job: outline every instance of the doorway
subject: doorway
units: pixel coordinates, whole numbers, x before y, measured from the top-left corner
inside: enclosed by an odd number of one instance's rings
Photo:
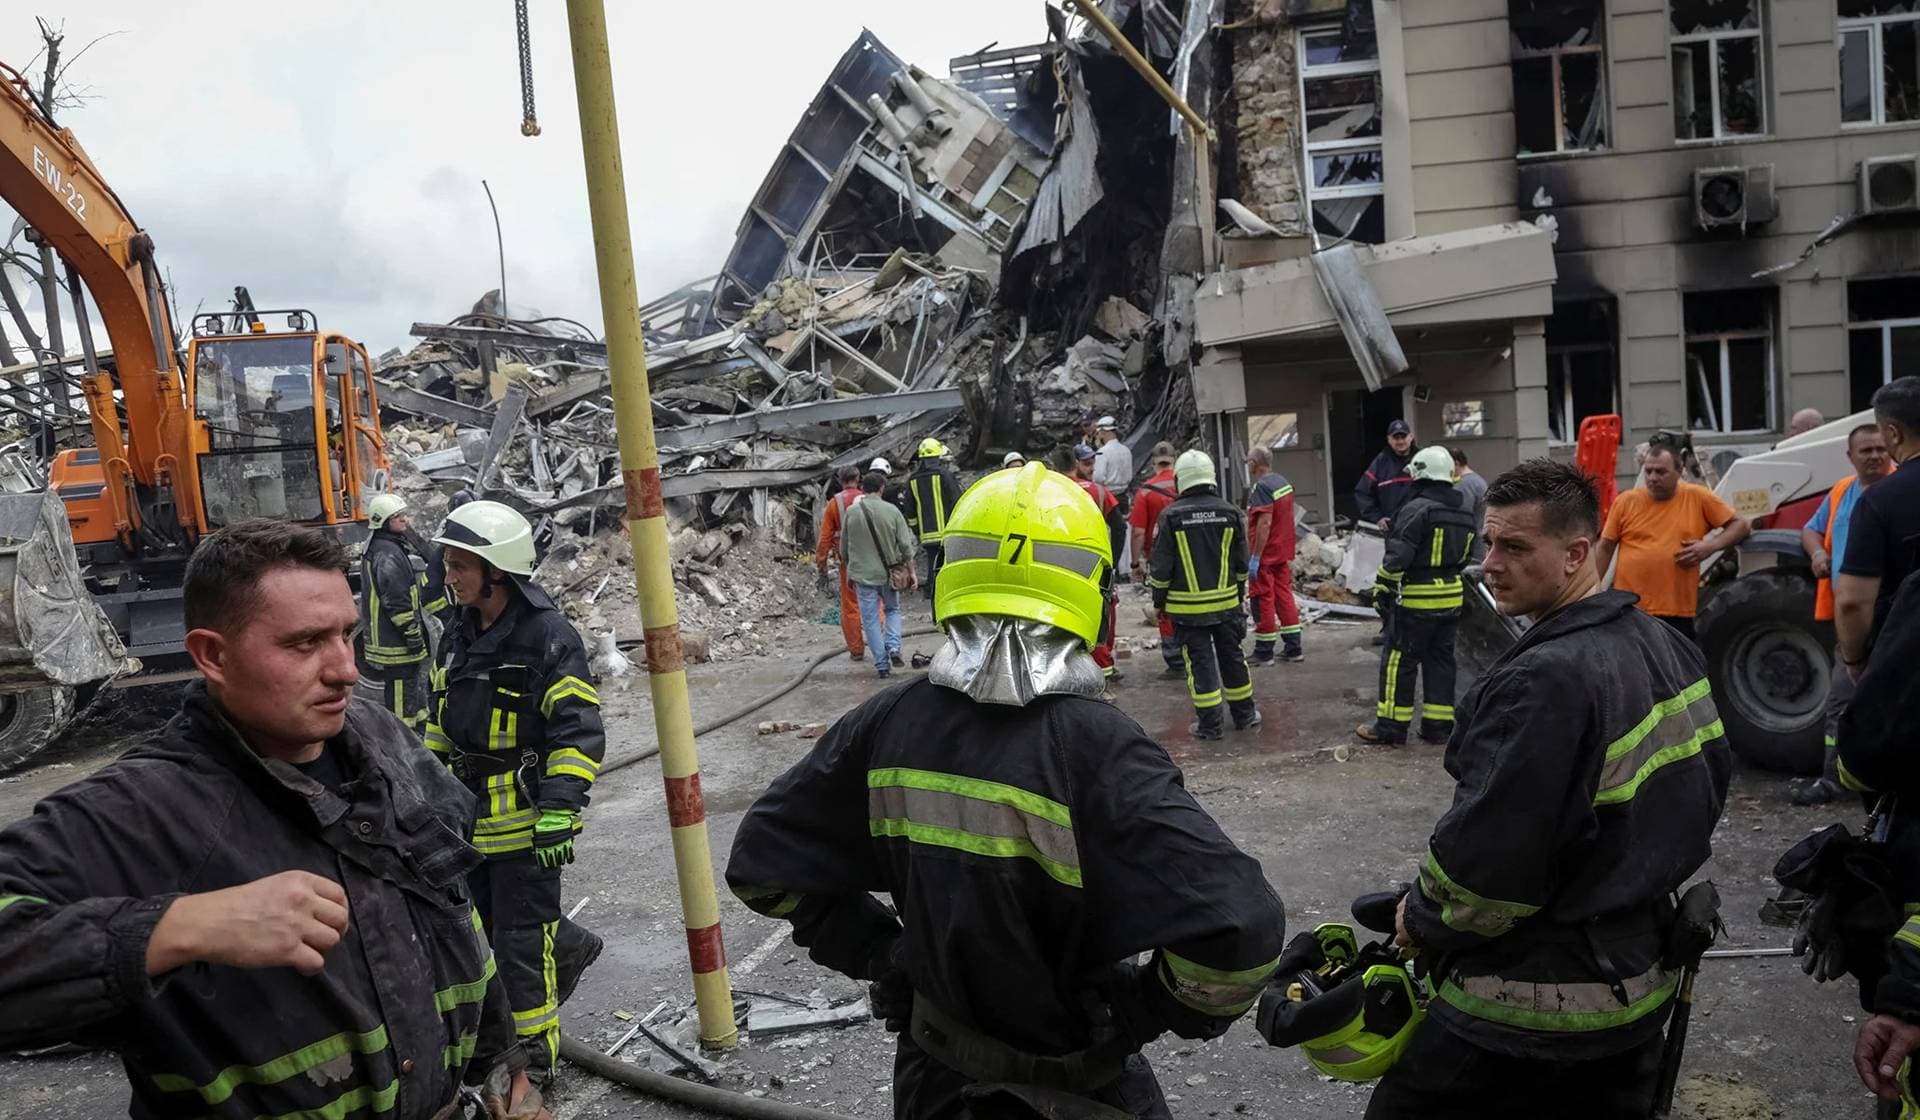
[[[1406,418],[1403,388],[1393,387],[1371,392],[1363,388],[1328,390],[1327,459],[1333,510],[1336,517],[1356,518],[1358,511],[1352,491],[1373,459],[1385,446],[1387,426],[1394,420]]]

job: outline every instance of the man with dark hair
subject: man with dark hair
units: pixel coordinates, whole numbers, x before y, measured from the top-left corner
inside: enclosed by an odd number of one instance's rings
[[[1648,451],[1642,464],[1644,487],[1621,494],[1610,508],[1599,544],[1597,567],[1603,577],[1617,550],[1619,562],[1612,586],[1636,594],[1640,609],[1656,617],[1692,640],[1702,563],[1719,550],[1735,547],[1751,533],[1751,525],[1708,488],[1681,479],[1678,458],[1671,447],[1656,444]]]
[[[1846,552],[1834,581],[1835,621],[1839,659],[1857,679],[1902,582],[1920,565],[1920,464],[1920,377],[1906,375],[1881,387],[1872,398],[1876,421],[1897,469],[1862,497],[1854,513]]]
[[[1643,1117],[1651,1111],[1663,1045],[1662,1031],[1679,979],[1662,961],[1673,910],[1669,897],[1705,862],[1727,792],[1732,763],[1698,649],[1636,607],[1630,592],[1602,590],[1593,552],[1600,526],[1594,485],[1576,466],[1536,458],[1500,476],[1489,488],[1484,576],[1501,613],[1533,620],[1527,632],[1478,679],[1463,700],[1444,764],[1457,783],[1452,806],[1436,824],[1414,886],[1401,899],[1396,940],[1442,963],[1428,1016],[1377,1088],[1366,1112],[1369,1120],[1533,1117],[1545,1101],[1578,1102],[1561,1111],[1582,1116]]]
[[[901,665],[901,624],[899,592],[892,586],[890,570],[901,563],[912,566],[915,544],[906,517],[880,497],[887,478],[877,471],[866,474],[862,481],[863,496],[848,510],[842,530],[842,566],[855,588],[865,644],[871,654],[878,677],[888,678],[892,667]],[[917,571],[909,587],[917,585]]]
[[[1810,559],[1812,572],[1818,580],[1814,615],[1816,621],[1833,621],[1835,612],[1832,579],[1845,553],[1853,513],[1865,491],[1891,473],[1892,465],[1884,438],[1877,424],[1869,423],[1857,426],[1849,433],[1847,455],[1854,472],[1835,484],[1801,532],[1801,542]],[[1822,775],[1796,787],[1790,798],[1797,805],[1826,804],[1840,795],[1836,749],[1839,720],[1854,691],[1853,677],[1837,664],[1839,653],[1836,645],[1836,670],[1830,674],[1825,709],[1825,762]]]
[[[861,496],[861,473],[858,467],[850,465],[840,469],[836,476],[841,488],[829,498],[818,533],[815,556],[821,592],[829,589],[828,557],[844,558],[841,535],[847,511]],[[851,661],[859,661],[865,656],[865,643],[857,598],[842,561],[838,566],[840,624]]]
[[[1478,563],[1484,558],[1486,546],[1482,535],[1486,512],[1488,483],[1485,478],[1471,467],[1467,452],[1456,446],[1448,448],[1454,464],[1454,487],[1461,493],[1464,503],[1473,516],[1476,535],[1471,557],[1472,563]]]
[[[519,1101],[532,1092],[494,963],[464,888],[464,874],[481,859],[470,845],[471,802],[464,788],[379,704],[354,700],[357,611],[340,546],[320,530],[283,522],[243,521],[201,540],[186,569],[184,592],[187,648],[202,676],[162,733],[101,771],[46,798],[29,818],[0,833],[0,982],[0,1044],[12,1048],[74,1041],[119,1051],[133,1089],[133,1114],[146,1117],[379,1116],[415,1120],[447,1116],[460,1086],[497,1073]]]

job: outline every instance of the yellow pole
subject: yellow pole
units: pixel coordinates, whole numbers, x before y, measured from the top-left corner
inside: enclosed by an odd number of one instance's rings
[[[1112,46],[1167,104],[1180,114],[1199,135],[1210,140],[1214,135],[1212,128],[1167,82],[1093,0],[1068,0],[1082,15],[1103,34]]]
[[[645,639],[648,672],[702,1043],[706,1048],[732,1048],[737,1041],[680,636],[642,335],[603,0],[568,0],[568,15],[590,211],[635,574]]]

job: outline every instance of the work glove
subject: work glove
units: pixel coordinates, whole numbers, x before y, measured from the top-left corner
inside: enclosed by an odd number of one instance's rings
[[[1249,581],[1257,580],[1260,566],[1260,559],[1257,557],[1251,557],[1248,563],[1248,577]]]
[[[544,810],[536,823],[533,834],[533,851],[541,867],[552,869],[573,862],[575,829],[578,812],[565,810]]]
[[[897,1034],[906,1032],[910,1024],[914,993],[910,978],[904,967],[899,938],[887,942],[884,949],[875,953],[868,972],[875,976],[868,988],[870,1010],[873,1018],[883,1023],[889,1032]]]
[[[1843,976],[1847,970],[1846,958],[1838,924],[1839,901],[1837,892],[1829,891],[1819,895],[1802,912],[1795,930],[1791,951],[1794,956],[1804,957],[1802,970],[1820,984]]]
[[[832,584],[827,568],[820,568],[817,575],[816,586],[817,591],[825,595],[830,592]]]

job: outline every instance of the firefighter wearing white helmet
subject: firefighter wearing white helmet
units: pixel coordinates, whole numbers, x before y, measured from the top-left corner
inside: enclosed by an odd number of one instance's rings
[[[1104,678],[1087,650],[1100,637],[1112,567],[1102,514],[1072,480],[1038,462],[988,475],[959,500],[946,527],[947,563],[934,608],[947,637],[926,675],[889,688],[842,718],[746,812],[725,870],[730,887],[756,912],[789,921],[815,961],[873,985],[874,1014],[900,1035],[892,1095],[896,1116],[961,1116],[987,1085],[1060,1116],[1122,1113],[1166,1117],[1167,1105],[1139,1048],[1168,1030],[1187,1038],[1217,1038],[1260,997],[1284,940],[1284,912],[1258,868],[1187,793],[1168,754],[1122,711],[1099,700]]]
[[[943,541],[949,517],[962,492],[958,479],[946,459],[949,450],[937,439],[927,436],[917,448],[914,471],[906,482],[906,514],[909,527],[917,535],[926,558],[925,594],[930,599],[935,597],[938,574],[944,561]]]
[[[1397,744],[1405,742],[1413,719],[1415,676],[1421,679],[1421,739],[1434,744],[1445,744],[1453,731],[1456,679],[1455,638],[1464,600],[1462,573],[1470,560],[1476,529],[1473,514],[1452,482],[1452,454],[1438,445],[1421,449],[1408,464],[1409,493],[1393,518],[1380,571],[1388,586],[1397,587],[1397,601],[1388,615],[1385,653],[1381,661],[1376,719],[1355,729],[1358,737],[1366,742]]]
[[[561,882],[605,751],[602,717],[584,646],[571,624],[531,577],[537,559],[532,529],[524,517],[504,504],[473,500],[450,512],[434,542],[443,546],[448,591],[459,606],[435,672],[435,692],[425,745],[444,758],[476,798],[475,844],[485,861],[468,876],[474,901],[487,932],[534,1075],[550,1077],[558,1062],[559,1007],[602,948],[601,940],[561,914]]]
[[[1174,474],[1179,497],[1162,512],[1153,538],[1149,583],[1156,608],[1171,618],[1197,717],[1189,729],[1197,739],[1220,740],[1224,731],[1223,706],[1230,712],[1235,730],[1250,729],[1262,721],[1254,700],[1252,680],[1242,646],[1246,632],[1245,602],[1248,579],[1248,540],[1243,512],[1219,496],[1213,460],[1200,450],[1187,450],[1175,461]]]
[[[356,652],[361,679],[369,689],[379,688],[382,704],[400,718],[417,737],[424,733],[429,701],[426,616],[437,608],[426,572],[414,564],[410,519],[404,498],[384,492],[371,498],[367,506],[367,519],[371,532],[361,557],[361,635]]]

